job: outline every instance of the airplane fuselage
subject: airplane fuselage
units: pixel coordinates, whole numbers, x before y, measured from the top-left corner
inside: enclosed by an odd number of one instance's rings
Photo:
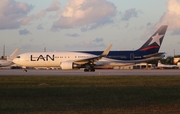
[[[22,66],[26,65],[28,67],[60,67],[61,62],[70,61],[76,61],[85,59],[90,58],[96,57],[102,53],[102,51],[82,51],[80,52],[37,52],[27,53],[21,54],[18,59],[15,59],[14,62],[17,63],[17,62]],[[107,57],[104,57],[97,62],[96,64],[106,65],[112,63],[116,63],[116,65],[115,66],[119,65],[117,63],[121,63],[120,65],[128,63],[137,63],[146,61],[150,60],[155,59],[155,57],[145,58],[142,56],[147,54],[147,52],[129,51],[110,51]],[[162,57],[156,57],[156,59],[160,58]]]
[[[18,61],[19,65],[20,65],[24,66],[22,65],[26,64],[26,66],[31,67],[31,66],[38,67],[44,67],[42,66],[49,67],[47,66],[56,67],[60,67],[60,63],[66,61],[73,61],[82,59],[84,58],[93,57],[96,55],[87,54],[72,52],[32,52],[34,53],[29,53],[21,54],[20,58],[13,61]]]

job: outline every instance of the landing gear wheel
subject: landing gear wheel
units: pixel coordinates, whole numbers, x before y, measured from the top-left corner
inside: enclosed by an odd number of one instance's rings
[[[89,70],[88,69],[84,69],[84,72],[88,72]]]
[[[95,69],[94,68],[90,68],[88,69],[84,69],[84,72],[95,72]]]
[[[95,72],[95,68],[93,67],[96,65],[92,64],[88,63],[90,64],[86,64],[84,67],[84,72]]]
[[[27,72],[27,69],[24,69],[24,72]]]
[[[95,72],[95,69],[93,68],[91,68],[91,72]]]

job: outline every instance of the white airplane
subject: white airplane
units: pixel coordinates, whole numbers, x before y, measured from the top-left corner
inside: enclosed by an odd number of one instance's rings
[[[178,69],[180,67],[177,65],[172,65],[162,64],[159,59],[158,63],[157,68],[162,69]]]
[[[80,68],[84,67],[86,69],[83,71],[95,71],[94,67],[95,63],[103,57],[107,56],[112,46],[112,44],[110,44],[102,54],[98,56],[96,55],[83,53],[77,52],[35,52],[25,53],[18,56],[13,60],[14,63],[23,67],[27,73],[26,67],[61,67],[61,69],[66,70],[71,69]]]
[[[159,59],[163,57],[165,53],[159,53],[159,50],[161,45],[167,29],[167,25],[163,25],[138,49],[137,50],[123,51],[109,51],[112,46],[112,44],[108,46],[106,50],[104,52],[102,51],[86,51],[66,52],[32,52],[21,54],[14,59],[13,62],[18,65],[22,66],[22,68],[31,67],[45,67],[49,68],[54,67],[59,67],[63,70],[67,70],[74,69],[84,68],[84,71],[95,71],[95,66],[98,65],[109,65],[114,66],[131,65],[137,63],[145,62],[150,60]]]
[[[19,52],[19,48],[17,48],[8,58],[7,56],[7,60],[0,60],[0,67],[4,67],[9,66],[13,64],[13,62],[12,62],[14,58],[16,58]]]

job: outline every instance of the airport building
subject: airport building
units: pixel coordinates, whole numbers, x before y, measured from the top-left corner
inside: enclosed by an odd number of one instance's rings
[[[150,69],[155,68],[155,65],[154,64],[140,63],[138,64],[125,66],[120,66],[112,68],[114,69]]]
[[[179,66],[180,66],[180,55],[176,55],[175,57],[174,55],[174,62],[173,60],[174,64],[175,64]]]
[[[94,68],[101,69],[118,69],[116,70],[120,69],[118,70],[127,69],[152,69],[156,67],[156,65],[154,64],[140,63],[138,64],[133,65],[121,66],[114,66],[116,67],[105,65],[107,66],[97,66]]]

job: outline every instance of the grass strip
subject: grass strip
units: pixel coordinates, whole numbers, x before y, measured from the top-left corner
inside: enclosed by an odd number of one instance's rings
[[[76,114],[83,113],[134,113],[163,113],[161,114],[170,113],[180,113],[180,76],[26,76],[7,76],[9,77],[2,76],[0,79],[0,113],[43,113],[47,114],[52,113],[65,113],[69,114],[72,113]]]

